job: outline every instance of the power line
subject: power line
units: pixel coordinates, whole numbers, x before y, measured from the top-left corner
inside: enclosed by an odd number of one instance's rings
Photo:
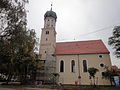
[[[99,32],[105,30],[109,30],[109,28],[115,27],[113,26],[114,25],[110,26],[99,29],[96,30],[91,32],[79,35],[79,37],[91,34]],[[118,24],[120,24],[119,22]]]

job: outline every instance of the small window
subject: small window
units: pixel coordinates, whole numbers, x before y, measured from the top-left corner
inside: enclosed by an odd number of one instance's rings
[[[48,41],[47,37],[46,40],[47,41]]]
[[[103,55],[99,55],[99,58],[103,58]]]
[[[51,25],[52,27],[54,26],[52,25]]]
[[[75,61],[73,59],[71,62],[71,72],[75,72]]]
[[[104,76],[105,74],[105,72],[101,72],[101,75]]]
[[[102,67],[104,67],[104,64],[102,63],[99,65]]]
[[[87,72],[87,61],[85,60],[83,60],[83,72]]]
[[[62,61],[64,60],[60,61],[60,72],[64,72],[64,61]]]
[[[49,31],[46,31],[46,34],[49,34]]]
[[[48,20],[49,22],[49,19]]]
[[[46,54],[46,51],[45,52]]]

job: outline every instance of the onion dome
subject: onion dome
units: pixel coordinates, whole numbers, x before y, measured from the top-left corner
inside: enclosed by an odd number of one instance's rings
[[[55,12],[53,10],[52,12],[52,7],[50,11],[47,11],[44,16],[44,19],[46,19],[46,17],[53,17],[56,21],[57,17],[57,16]]]

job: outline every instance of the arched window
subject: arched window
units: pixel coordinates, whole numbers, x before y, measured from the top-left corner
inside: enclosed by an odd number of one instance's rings
[[[87,72],[87,61],[85,60],[83,60],[83,72]]]
[[[75,61],[73,59],[71,62],[71,72],[75,72]]]
[[[46,34],[49,34],[49,31],[46,31]]]
[[[64,60],[60,61],[60,72],[64,72],[64,61],[62,61]]]

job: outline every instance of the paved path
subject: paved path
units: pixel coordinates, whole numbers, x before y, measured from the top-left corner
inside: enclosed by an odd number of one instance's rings
[[[2,88],[0,87],[0,90],[53,90],[53,89],[44,89],[44,88]],[[54,90],[55,90],[55,89]]]

